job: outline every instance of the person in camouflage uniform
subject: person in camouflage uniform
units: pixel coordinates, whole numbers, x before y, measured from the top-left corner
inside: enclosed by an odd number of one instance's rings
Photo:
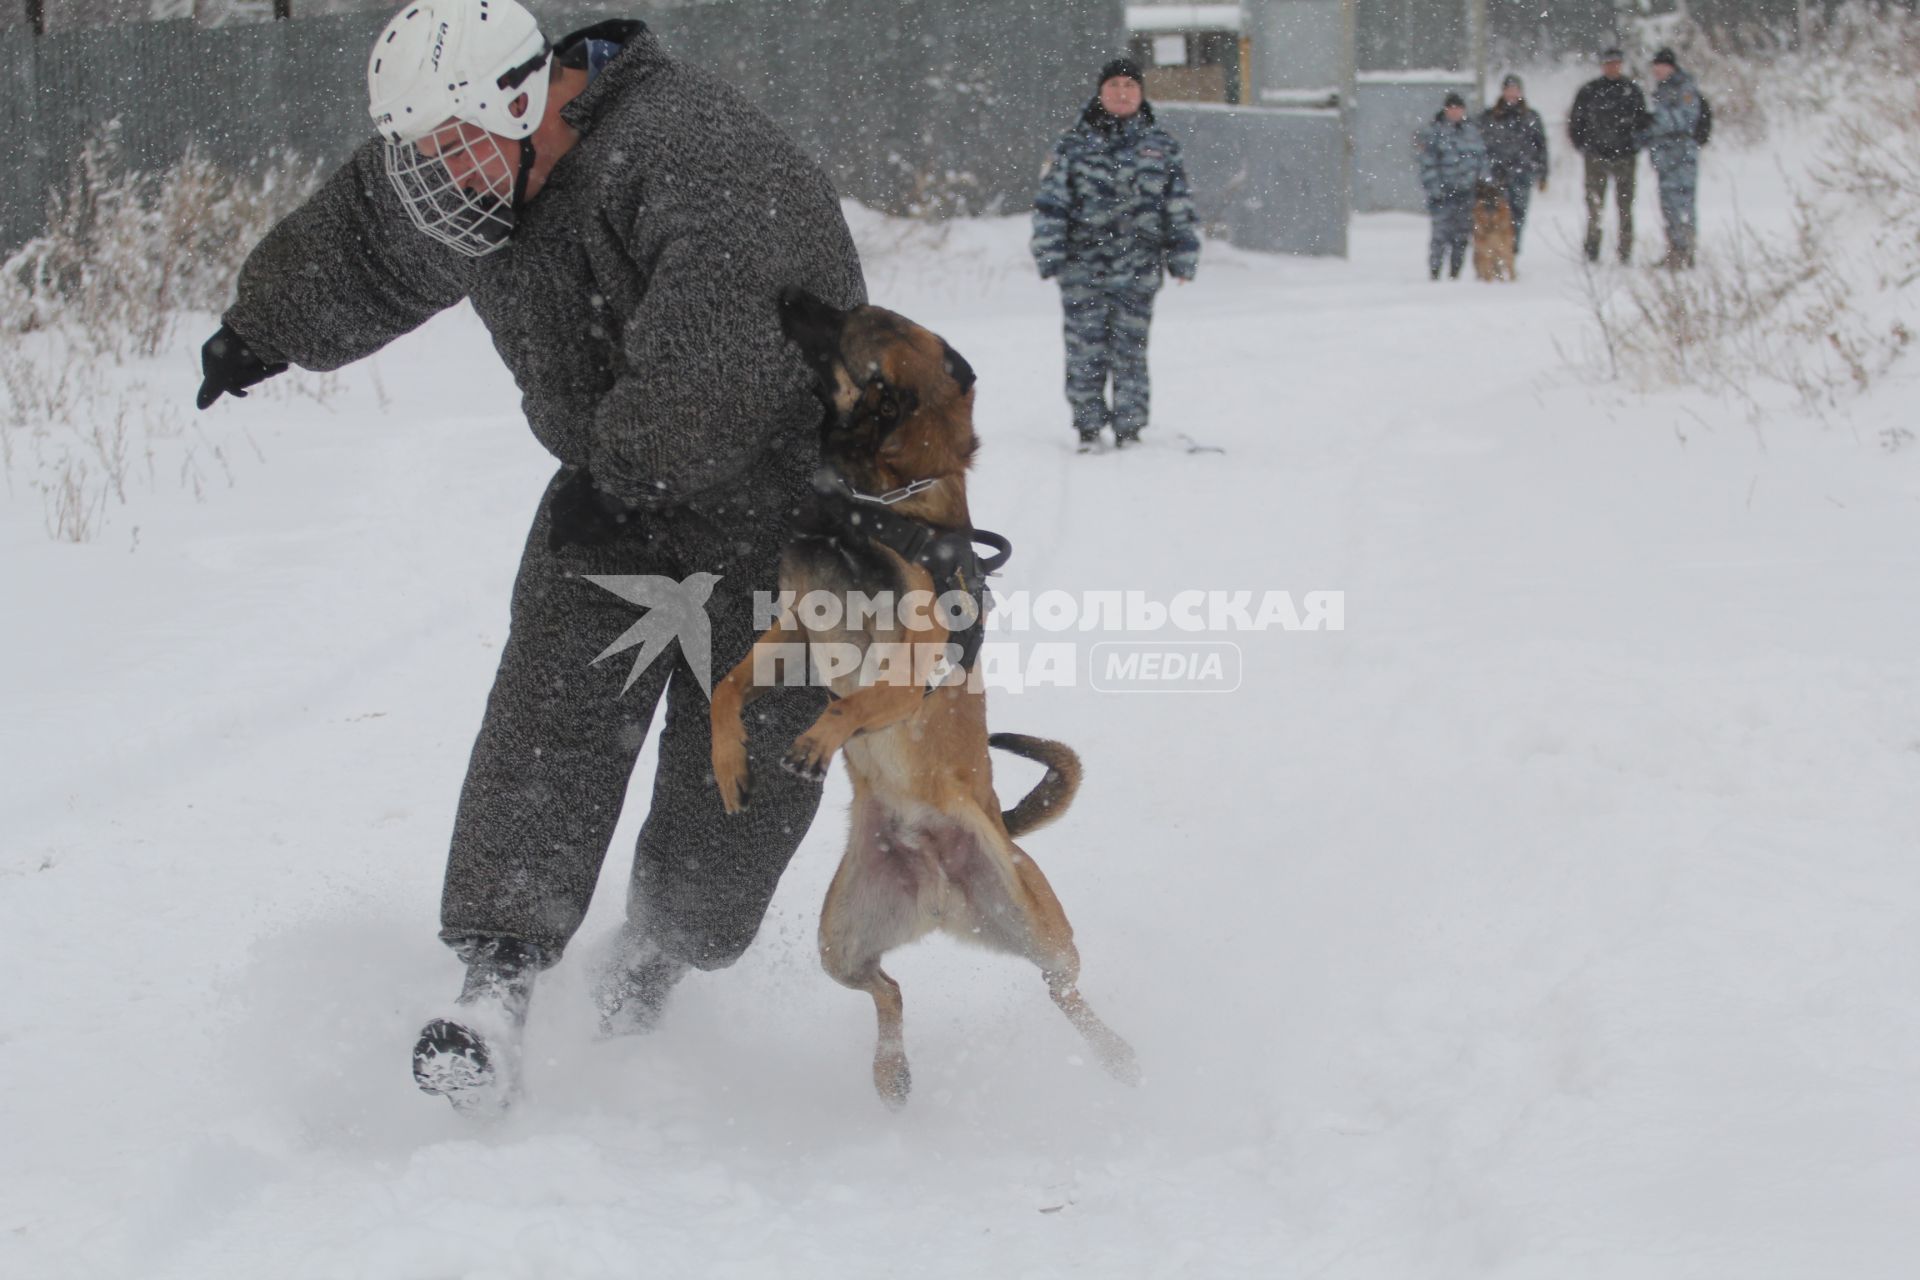
[[[1503,79],[1501,98],[1481,115],[1478,124],[1489,155],[1492,178],[1506,196],[1513,221],[1515,255],[1519,255],[1532,192],[1536,184],[1544,194],[1548,178],[1548,154],[1546,134],[1540,114],[1526,103],[1522,78],[1511,73]]]
[[[1101,69],[1098,92],[1075,127],[1057,141],[1034,206],[1031,249],[1042,278],[1060,280],[1065,318],[1066,392],[1083,452],[1097,449],[1103,428],[1111,428],[1117,448],[1136,443],[1149,420],[1148,330],[1163,269],[1183,283],[1194,278],[1200,247],[1189,188],[1178,145],[1154,120],[1138,65],[1119,58]],[[1106,398],[1109,376],[1113,384],[1111,405]]]
[[[1448,93],[1437,116],[1418,136],[1419,173],[1431,222],[1429,269],[1432,280],[1439,280],[1443,264],[1448,266],[1451,278],[1459,279],[1471,238],[1473,209],[1477,185],[1490,175],[1488,150],[1477,128],[1466,120],[1466,103],[1458,93]]]
[[[1696,201],[1699,153],[1698,128],[1702,111],[1700,94],[1691,75],[1678,67],[1674,51],[1661,48],[1652,59],[1651,72],[1657,83],[1651,100],[1651,122],[1638,139],[1648,151],[1657,176],[1659,199],[1669,245],[1664,265],[1675,269],[1694,266],[1697,228]]]
[[[640,21],[605,21],[549,46],[532,16],[511,0],[416,0],[390,23],[369,67],[376,135],[251,250],[220,330],[204,346],[200,409],[289,367],[329,371],[369,355],[465,299],[516,380],[528,425],[560,465],[533,507],[498,668],[455,815],[442,901],[441,936],[468,966],[460,997],[418,1037],[413,1066],[419,1086],[468,1110],[498,1107],[510,1098],[534,975],[555,963],[583,920],[651,722],[664,703],[658,765],[633,864],[626,920],[592,979],[606,1031],[645,1030],[682,972],[729,966],[753,939],[782,872],[814,817],[822,788],[779,767],[780,756],[825,705],[818,690],[779,690],[756,705],[748,733],[755,788],[749,810],[729,817],[712,782],[706,692],[693,664],[709,655],[666,651],[637,671],[631,654],[598,661],[643,614],[590,575],[660,582],[709,620],[711,670],[729,670],[755,637],[754,591],[774,587],[791,515],[811,492],[821,413],[808,366],[779,329],[777,296],[794,285],[848,308],[865,300],[861,268],[834,189],[817,166],[734,87],[670,57]],[[426,127],[412,137],[393,123],[411,117]],[[410,187],[402,178],[423,169],[433,181]]]

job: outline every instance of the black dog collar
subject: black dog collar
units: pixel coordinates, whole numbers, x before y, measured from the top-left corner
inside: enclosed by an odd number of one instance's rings
[[[966,592],[975,601],[974,621],[954,638],[961,650],[960,668],[972,671],[982,644],[989,601],[985,578],[1001,569],[1011,556],[1010,542],[1000,534],[975,528],[941,529],[891,510],[892,505],[918,491],[913,485],[879,496],[859,493],[834,469],[824,466],[815,475],[816,509],[824,524],[840,536],[885,546],[907,562],[925,569],[932,579],[936,596],[958,589]],[[984,561],[977,553],[976,543],[995,549]]]

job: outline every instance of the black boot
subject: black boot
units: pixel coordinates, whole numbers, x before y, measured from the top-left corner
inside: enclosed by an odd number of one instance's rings
[[[688,966],[663,954],[655,942],[630,927],[623,927],[600,964],[592,985],[592,995],[599,1012],[602,1035],[611,1036],[646,1033],[658,1024],[670,991],[685,973]]]
[[[413,1051],[413,1075],[421,1091],[446,1097],[458,1112],[476,1115],[496,1114],[510,1105],[519,1088],[520,1044],[533,984],[547,957],[541,948],[511,938],[472,939],[456,948],[468,967],[460,996],[449,1014],[426,1023]]]

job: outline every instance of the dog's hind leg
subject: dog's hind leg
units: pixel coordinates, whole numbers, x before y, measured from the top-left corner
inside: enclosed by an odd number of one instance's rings
[[[1137,1084],[1141,1076],[1133,1048],[1097,1016],[1078,989],[1080,959],[1065,912],[1041,869],[1018,847],[981,823],[955,824],[939,833],[935,852],[950,879],[960,890],[970,910],[968,921],[942,921],[957,936],[1029,959],[1040,968],[1052,1000],[1090,1045],[1104,1069],[1122,1083]]]
[[[1062,907],[1039,867],[1015,847],[1014,866],[1029,899],[1045,904],[1037,915],[1036,941],[1040,943],[1033,957],[1040,966],[1052,1000],[1093,1049],[1104,1069],[1117,1080],[1130,1085],[1140,1083],[1140,1069],[1132,1046],[1099,1018],[1078,990],[1080,958]]]
[[[866,991],[875,1002],[878,1031],[873,1067],[874,1084],[881,1101],[894,1110],[904,1106],[911,1090],[911,1074],[904,1047],[903,1002],[899,986],[881,967],[876,959],[857,972],[840,973],[829,964],[828,972],[838,981],[854,989]]]
[[[937,920],[942,889],[938,872],[930,865],[913,838],[879,803],[857,794],[848,849],[830,887],[822,911],[819,933],[820,957],[827,973],[845,986],[868,993],[874,1001],[878,1026],[872,1078],[883,1103],[896,1108],[906,1103],[911,1079],[904,1047],[903,1003],[899,985],[879,966],[884,953],[929,933]]]

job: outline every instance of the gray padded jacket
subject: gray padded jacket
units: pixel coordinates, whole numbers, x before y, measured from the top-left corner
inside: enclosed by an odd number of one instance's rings
[[[226,321],[261,357],[325,371],[362,358],[464,298],[469,298],[522,392],[524,412],[539,442],[564,463],[587,466],[604,492],[658,510],[653,520],[680,525],[685,516],[736,543],[778,536],[816,465],[819,410],[807,369],[779,332],[774,300],[782,286],[799,285],[844,308],[866,298],[858,258],[832,186],[816,164],[732,86],[667,56],[643,24],[620,22],[592,29],[624,47],[562,114],[582,135],[524,209],[508,246],[479,259],[465,258],[414,229],[386,177],[380,140],[364,143],[312,198],[268,233],[247,259]]]

